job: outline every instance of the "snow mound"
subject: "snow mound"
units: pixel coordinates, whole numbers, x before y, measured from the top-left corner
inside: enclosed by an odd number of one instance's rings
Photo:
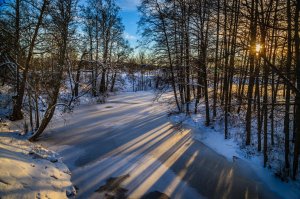
[[[46,149],[39,145],[34,144],[28,141],[22,136],[17,133],[11,132],[6,133],[0,133],[0,198],[4,199],[9,198],[67,198],[75,195],[76,191],[70,180],[71,174],[67,167],[61,160],[55,152]]]

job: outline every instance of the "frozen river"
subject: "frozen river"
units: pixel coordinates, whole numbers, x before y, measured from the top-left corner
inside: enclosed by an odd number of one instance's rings
[[[54,126],[45,133],[40,142],[46,145],[59,153],[72,172],[72,183],[78,187],[78,198],[103,198],[103,193],[95,192],[100,186],[105,185],[107,178],[123,176],[121,186],[127,190],[126,195],[130,198],[140,198],[147,193],[157,191],[164,193],[171,198],[181,198],[185,199],[202,198],[273,198],[280,198],[274,193],[242,162],[237,161],[231,162],[202,143],[192,138],[192,134],[196,129],[185,129],[178,133],[166,115],[167,109],[159,103],[153,103],[153,94],[149,92],[139,92],[135,93],[122,93],[109,98],[107,104],[89,105],[82,105],[72,113],[65,116],[65,120],[55,122]]]

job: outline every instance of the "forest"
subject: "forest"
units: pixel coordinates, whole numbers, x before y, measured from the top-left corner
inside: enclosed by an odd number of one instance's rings
[[[48,0],[42,1],[4,1],[1,6],[1,49],[3,64],[10,66],[3,70],[3,86],[7,80],[14,83],[16,94],[14,98],[13,110],[10,116],[11,121],[23,119],[22,107],[26,96],[30,111],[30,124],[35,114],[35,125],[31,124],[36,130],[35,135],[30,139],[33,141],[43,132],[53,116],[56,106],[61,105],[58,103],[59,93],[64,80],[69,74],[72,88],[72,97],[66,105],[70,106],[75,99],[79,97],[79,86],[84,85],[85,92],[91,92],[93,96],[100,95],[104,96],[108,90],[113,90],[116,76],[121,64],[127,59],[132,50],[127,42],[123,37],[124,28],[118,15],[119,8],[114,1],[90,1],[86,5],[78,6],[78,1],[73,0],[52,2]],[[39,94],[47,95],[47,109],[42,120],[39,119]],[[89,80],[85,82],[79,82],[83,72],[89,76]],[[34,108],[36,113],[32,114]]]
[[[26,143],[33,147],[36,143],[51,147],[62,155],[73,176],[78,176],[77,164],[85,165],[91,159],[100,161],[99,168],[106,164],[106,157],[116,158],[122,153],[122,147],[137,140],[141,140],[124,149],[128,162],[138,164],[139,155],[131,160],[131,155],[137,153],[142,155],[153,149],[153,154],[164,154],[155,159],[153,164],[166,165],[180,179],[198,191],[199,186],[192,179],[187,179],[165,162],[160,159],[166,154],[179,153],[182,140],[191,134],[198,134],[186,129],[185,120],[201,117],[201,121],[195,122],[200,125],[204,135],[212,130],[219,131],[223,139],[221,144],[234,140],[243,156],[230,155],[231,159],[250,159],[254,157],[261,157],[259,167],[269,170],[276,182],[280,181],[295,187],[299,181],[300,125],[300,0],[142,0],[136,1],[100,0],[0,0],[0,134],[7,133],[5,126],[17,126],[17,131],[24,132]],[[132,177],[121,169],[120,173],[106,177],[107,183],[94,192],[101,192],[112,184],[116,187],[99,198],[108,198],[113,191],[113,198],[126,198],[126,192],[142,198],[200,198],[189,187],[184,188],[183,195],[179,194],[179,186],[165,196],[164,192],[157,188],[161,195],[141,197],[139,190],[155,190],[155,184],[150,188],[132,188],[132,183],[126,183]],[[240,194],[234,191],[227,193],[225,176],[222,190],[200,190],[200,194],[208,198],[247,198],[244,185]],[[133,11],[138,17],[138,43],[133,46],[127,34],[128,19],[122,15]],[[170,142],[177,139],[171,132],[165,139],[162,126],[160,136],[154,137],[156,131],[148,135],[154,128],[163,124],[153,121],[162,117],[161,122],[172,123],[170,128],[182,132],[176,143],[179,147],[175,150]],[[73,197],[73,192],[79,192],[79,198],[91,198],[91,187],[76,188],[77,184],[81,185],[86,183],[74,177],[75,187],[67,197]],[[81,154],[76,164],[68,160],[68,153],[56,146],[73,146],[76,154]],[[252,191],[250,187],[250,197],[265,198],[274,198],[268,193],[260,190]],[[103,144],[101,155],[89,146],[93,140]],[[138,149],[143,142],[145,146],[158,138],[162,139],[140,153]],[[108,129],[120,128],[129,135],[120,134],[121,130],[110,130],[117,135],[97,133],[101,131],[106,132],[106,124]],[[211,135],[209,147],[220,144]],[[94,110],[108,109],[108,113],[100,112],[96,119]],[[134,11],[128,9],[124,4],[135,4]],[[88,133],[83,139],[79,133],[85,128]],[[7,144],[4,136],[0,135],[4,144],[0,144],[0,150]],[[60,126],[60,118],[71,123]],[[10,185],[0,176],[0,184]],[[296,187],[295,198],[299,198],[299,187]],[[147,165],[147,157],[140,165]],[[83,104],[84,100],[89,101],[89,106]],[[0,186],[0,196],[5,193]],[[121,162],[123,158],[110,161]],[[174,118],[180,118],[174,125]],[[199,170],[209,165],[203,164]],[[125,183],[126,190],[120,186]],[[81,156],[84,149],[87,154]],[[117,139],[112,142],[104,140]],[[127,151],[136,145],[137,148]],[[74,136],[69,131],[74,131]]]
[[[299,96],[300,55],[299,46],[299,1],[266,1],[255,0],[247,1],[239,0],[205,1],[143,1],[139,9],[142,14],[140,22],[145,40],[156,55],[160,66],[167,68],[169,75],[168,81],[173,91],[178,112],[197,113],[199,103],[205,103],[206,126],[209,126],[217,118],[224,120],[224,136],[226,140],[230,134],[230,122],[236,114],[245,124],[245,145],[253,145],[264,154],[264,167],[268,161],[268,155],[273,147],[278,147],[284,151],[284,162],[283,175],[291,175],[294,179],[298,173],[299,151],[299,126],[300,110],[298,110]]]

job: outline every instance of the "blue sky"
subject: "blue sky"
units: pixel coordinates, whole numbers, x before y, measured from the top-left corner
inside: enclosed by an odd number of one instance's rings
[[[139,19],[139,15],[137,9],[138,4],[139,6],[140,0],[117,0],[117,4],[121,7],[120,16],[125,27],[124,37],[130,42],[131,47],[136,47],[137,43],[137,41],[139,37],[137,33],[137,23]]]
[[[117,4],[120,6],[121,10],[120,12],[120,16],[125,27],[124,37],[130,42],[131,47],[136,47],[137,45],[137,41],[139,38],[138,34],[137,33],[137,23],[139,19],[139,15],[137,10],[137,6],[138,6],[141,0],[116,0]],[[4,1],[2,0],[0,0],[0,3]]]

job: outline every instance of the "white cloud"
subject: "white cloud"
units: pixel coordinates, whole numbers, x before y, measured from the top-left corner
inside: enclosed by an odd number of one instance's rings
[[[124,32],[124,38],[127,40],[131,41],[132,40],[136,40],[137,39],[136,36],[130,34],[126,32]]]
[[[121,9],[125,11],[129,11],[136,10],[136,8],[140,3],[141,0],[117,0],[117,4],[121,7]]]

